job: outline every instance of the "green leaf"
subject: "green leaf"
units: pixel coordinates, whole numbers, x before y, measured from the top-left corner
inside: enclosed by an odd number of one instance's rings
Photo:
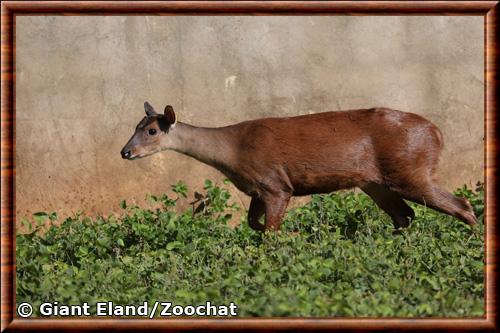
[[[179,241],[174,241],[169,243],[168,243],[166,247],[167,250],[179,249],[180,248],[183,246],[183,243]]]
[[[181,181],[178,181],[176,185],[172,186],[172,190],[179,195],[183,196],[185,199],[187,196],[187,187],[185,183]]]
[[[211,180],[207,179],[204,182],[204,188],[205,190],[209,189],[213,187],[213,184]]]

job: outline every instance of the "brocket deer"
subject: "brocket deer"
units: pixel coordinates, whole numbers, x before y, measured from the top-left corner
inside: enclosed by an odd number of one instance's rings
[[[455,196],[438,185],[435,177],[438,161],[443,145],[442,135],[437,126],[419,115],[383,108],[328,112],[290,117],[257,119],[219,128],[196,127],[178,121],[172,106],[166,105],[163,114],[158,114],[149,103],[145,102],[146,116],[138,124],[133,135],[121,152],[122,158],[131,160],[169,149],[188,155],[217,169],[233,182],[237,188],[251,197],[248,218],[249,226],[256,230],[278,230],[291,197],[358,187],[368,194],[380,208],[390,216],[396,228],[406,227],[414,217],[414,212],[403,199],[426,205],[436,210],[453,216],[471,225],[478,223],[470,204],[466,199]],[[264,225],[258,220],[265,214]]]

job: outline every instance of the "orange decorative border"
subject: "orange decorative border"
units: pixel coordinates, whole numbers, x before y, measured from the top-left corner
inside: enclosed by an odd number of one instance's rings
[[[461,331],[468,330],[480,330],[497,331],[499,327],[497,313],[497,260],[498,256],[497,229],[497,206],[495,193],[497,189],[497,161],[499,153],[497,137],[497,98],[499,94],[498,81],[498,1],[193,1],[89,1],[85,2],[69,1],[6,1],[1,3],[1,211],[1,330],[15,331],[36,330],[70,330],[77,331],[103,329],[108,330],[166,330],[216,329],[225,330],[256,329],[314,329],[350,331],[373,330],[420,330],[441,329]],[[482,318],[327,318],[289,318],[165,319],[22,319],[14,318],[15,308],[15,125],[15,20],[16,15],[476,15],[485,17],[485,139],[486,211],[485,217],[486,243],[486,315]]]

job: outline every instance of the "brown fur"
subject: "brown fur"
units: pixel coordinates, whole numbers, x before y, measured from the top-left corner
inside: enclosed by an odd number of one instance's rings
[[[194,127],[180,122],[175,129],[163,131],[164,137],[150,141],[144,140],[144,134],[138,133],[152,127],[159,128],[165,116],[157,114],[156,120],[144,121],[124,149],[141,150],[141,154],[126,158],[140,157],[165,149],[174,149],[215,167],[225,174],[240,190],[252,197],[248,217],[250,226],[257,230],[275,230],[279,228],[290,197],[320,193],[327,193],[341,189],[358,187],[365,191],[392,219],[396,227],[406,227],[414,217],[413,211],[402,199],[411,200],[456,217],[470,224],[475,224],[476,220],[469,203],[464,199],[455,196],[436,185],[435,172],[443,144],[441,133],[435,125],[418,115],[382,108],[331,112],[283,118],[268,118],[248,121],[225,127],[212,129]],[[265,225],[260,224],[259,218],[265,214]]]

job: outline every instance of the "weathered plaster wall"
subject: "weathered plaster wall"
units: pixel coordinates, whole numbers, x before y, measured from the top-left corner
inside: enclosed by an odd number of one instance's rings
[[[174,106],[181,121],[204,126],[221,126],[249,119],[275,115],[287,116],[331,110],[383,106],[414,112],[425,116],[437,124],[444,133],[445,147],[440,170],[442,183],[449,189],[483,180],[483,17],[251,17],[247,16],[235,17],[50,17],[22,16],[16,18],[16,200],[18,217],[37,211],[57,211],[63,215],[79,210],[105,214],[117,209],[120,199],[143,199],[146,192],[159,193],[167,191],[170,185],[182,178],[192,190],[201,187],[205,178],[222,179],[221,175],[209,167],[174,152],[167,152],[133,162],[121,160],[119,152],[143,114],[142,104],[146,99],[159,109],[170,103]],[[243,194],[235,192],[237,201],[247,205],[248,201]]]

